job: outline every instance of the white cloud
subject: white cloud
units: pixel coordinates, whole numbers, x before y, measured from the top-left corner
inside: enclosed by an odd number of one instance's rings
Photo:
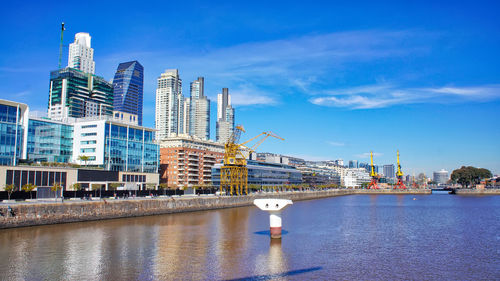
[[[346,144],[341,142],[327,141],[327,145],[328,144],[332,146],[343,146]]]
[[[369,158],[371,157],[371,153],[370,152],[366,152],[364,153],[355,155],[355,157],[364,159],[365,158]],[[374,152],[373,151],[373,156],[375,157],[379,157],[383,155],[382,153]]]
[[[337,107],[355,109],[366,109],[387,107],[398,104],[409,104],[426,102],[437,103],[444,103],[470,101],[485,101],[500,98],[500,85],[488,85],[469,87],[449,87],[427,88],[411,88],[399,87],[398,85],[385,83],[383,84],[367,85],[343,89],[325,91],[325,96],[311,98],[309,101],[314,104],[322,106]]]
[[[275,40],[245,43],[226,47],[200,50],[197,54],[192,48],[185,52],[183,49],[140,52],[124,55],[123,51],[101,58],[105,65],[101,67],[112,74],[119,62],[128,59],[137,59],[144,65],[146,73],[145,93],[153,93],[156,86],[155,79],[167,68],[179,68],[181,77],[184,81],[184,85],[189,85],[188,81],[199,76],[204,76],[206,80],[205,90],[207,95],[213,96],[224,87],[229,88],[236,105],[276,104],[283,94],[296,91],[309,94],[319,81],[324,81],[332,71],[337,71],[343,64],[355,62],[366,62],[391,57],[396,57],[423,52],[428,48],[428,40],[417,41],[422,37],[428,39],[431,35],[422,32],[366,30],[364,31],[351,31],[305,36]],[[242,85],[253,90],[245,92],[241,90]],[[278,93],[269,89],[279,89]]]

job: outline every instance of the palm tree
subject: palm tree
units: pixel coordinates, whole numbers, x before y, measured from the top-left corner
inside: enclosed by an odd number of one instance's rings
[[[85,163],[86,168],[87,166],[87,161],[91,158],[88,156],[84,155],[80,155],[79,157],[78,155],[78,160],[86,162]]]

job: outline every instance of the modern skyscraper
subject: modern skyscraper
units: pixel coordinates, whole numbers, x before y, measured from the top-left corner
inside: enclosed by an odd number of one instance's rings
[[[189,102],[189,111],[185,111],[187,116],[187,112],[189,112],[189,125],[187,126],[188,130],[184,131],[190,135],[195,136],[201,139],[208,140],[210,137],[210,101],[204,94],[204,77],[198,77],[198,79],[192,82],[190,86],[190,90],[191,94]]]
[[[231,105],[231,97],[228,92],[228,88],[223,88],[221,94],[218,94],[218,100],[217,105],[218,115],[216,133],[217,133],[216,138],[217,142],[224,143],[229,139],[233,132],[234,128],[234,110]]]
[[[138,121],[138,125],[142,126],[143,95],[144,67],[137,61],[131,61],[129,62],[120,63],[115,74],[113,81],[114,96],[113,109],[115,111],[119,111],[137,115]]]
[[[89,33],[82,32],[75,34],[75,41],[69,45],[68,67],[74,68],[86,73],[95,74],[95,62],[93,61],[93,57],[94,51],[91,47],[91,37]]]
[[[390,164],[388,165],[384,165],[383,168],[383,172],[385,177],[388,178],[395,178],[395,168],[394,164]]]
[[[77,118],[86,117],[107,115],[111,116],[113,109],[113,87],[111,83],[107,82],[104,78],[72,68],[66,68],[51,72],[50,77],[48,116],[53,119],[61,119],[69,117],[73,117]]]
[[[155,111],[155,126],[157,130],[157,135],[156,139],[160,140],[169,136],[170,135],[175,135],[182,133],[183,115],[182,113],[184,108],[182,93],[182,80],[181,80],[177,69],[167,69],[157,80],[156,100]]]

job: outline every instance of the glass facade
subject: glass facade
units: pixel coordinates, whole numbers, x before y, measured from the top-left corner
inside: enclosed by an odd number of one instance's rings
[[[28,136],[27,147],[28,159],[38,162],[50,162],[69,163],[72,156],[73,144],[73,126],[66,124],[59,123],[48,120],[38,119],[30,119],[28,124]]]
[[[158,169],[159,150],[159,146],[155,143],[153,131],[142,129],[106,123],[105,130],[105,165],[109,170],[120,171],[131,171],[157,173]]]
[[[119,64],[113,80],[114,106],[114,110],[134,114],[138,116],[138,123],[141,127],[142,125],[143,91],[144,69],[142,65],[137,61],[132,61]]]
[[[21,109],[16,106],[12,106],[4,104],[0,104],[0,165],[16,165],[19,159],[21,158],[23,143],[24,128],[21,122]]]
[[[87,73],[71,68],[66,68],[56,71],[52,71],[50,75],[49,104],[49,117],[54,118],[58,118],[73,117],[78,118],[91,116],[112,115],[113,107],[113,90],[112,85],[103,78],[92,74]]]
[[[302,182],[302,172],[291,166],[283,164],[269,163],[247,160],[248,176],[248,184],[255,184],[261,186],[274,186],[278,185],[301,184]],[[216,165],[212,170],[212,184],[215,186],[220,186],[220,165]]]

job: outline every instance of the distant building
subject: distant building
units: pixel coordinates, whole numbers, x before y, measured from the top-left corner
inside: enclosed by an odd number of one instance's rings
[[[128,62],[120,63],[115,74],[113,81],[113,94],[114,92],[113,110],[136,115],[138,119],[138,125],[142,127],[143,115],[143,94],[144,72],[143,66],[137,61],[132,61]]]
[[[395,168],[394,164],[390,164],[388,165],[384,165],[383,168],[383,173],[386,178],[390,178],[391,179],[395,178]]]
[[[29,107],[25,104],[0,99],[0,165],[17,165],[20,159],[26,159],[26,148],[27,144]]]
[[[167,69],[157,80],[156,100],[155,111],[155,126],[157,130],[157,139],[160,140],[171,136],[175,136],[182,133],[184,128],[183,124],[184,118],[184,100],[182,94],[182,80],[181,80],[177,69]]]
[[[229,139],[233,132],[235,124],[234,110],[231,105],[231,97],[228,92],[228,88],[223,88],[221,94],[218,94],[217,111],[217,115],[216,140],[217,142],[224,143]]]
[[[69,45],[68,67],[72,68],[77,69],[85,73],[95,74],[95,63],[93,59],[94,50],[91,47],[91,37],[89,33],[81,32],[75,34],[75,41]]]
[[[349,163],[348,167],[351,168],[358,168],[358,161],[356,160],[350,160]]]
[[[186,125],[189,129],[185,133],[190,135],[195,136],[201,139],[206,140],[210,139],[210,101],[204,94],[204,77],[198,77],[198,79],[192,82],[190,86],[190,90],[191,94],[189,101],[189,108],[186,112],[186,116],[189,116],[188,120],[190,124]]]
[[[49,118],[61,120],[70,117],[78,118],[98,116],[111,116],[113,109],[113,87],[111,83],[107,82],[104,78],[72,68],[65,68],[56,71],[52,71],[50,75],[49,100],[48,114]]]
[[[277,186],[297,184],[302,184],[302,173],[294,167],[283,164],[261,162],[252,160],[247,160],[248,178],[248,185],[254,184],[261,187],[270,186]],[[219,187],[220,185],[220,172],[222,164],[221,163],[215,165],[212,169],[212,181],[213,185]]]
[[[343,179],[344,186],[347,187],[357,188],[361,187],[363,183],[367,183],[370,182],[371,178],[368,172],[363,168],[347,168],[349,169],[345,169]]]
[[[433,181],[437,183],[438,184],[445,184],[448,182],[449,178],[449,172],[443,169],[442,170],[433,172]]]
[[[220,163],[224,156],[224,145],[208,140],[203,140],[194,136],[182,135],[177,135],[179,136],[162,139],[160,143],[160,182],[166,184],[170,187],[179,187],[201,185],[208,185],[212,183],[212,169],[216,163]]]

